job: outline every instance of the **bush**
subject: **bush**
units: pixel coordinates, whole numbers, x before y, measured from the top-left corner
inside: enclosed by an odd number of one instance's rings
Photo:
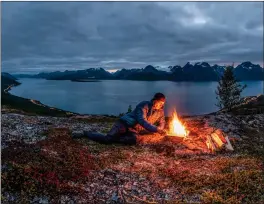
[[[127,113],[133,112],[132,111],[132,107],[133,106],[129,105]],[[120,117],[124,116],[126,113],[120,113],[119,116]]]
[[[128,113],[132,112],[132,106],[130,105],[129,105],[128,110],[127,114]]]

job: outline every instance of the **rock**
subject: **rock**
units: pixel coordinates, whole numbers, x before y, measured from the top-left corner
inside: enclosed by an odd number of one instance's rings
[[[49,203],[48,199],[49,201],[48,197],[35,197],[32,202],[35,203],[44,204],[48,204]],[[67,203],[69,203],[68,201]]]
[[[253,121],[249,121],[248,124],[251,125],[255,122]]]
[[[17,136],[19,134],[15,131],[11,131],[9,134],[13,136]]]
[[[246,121],[242,120],[241,119],[241,123],[244,125],[247,125]]]
[[[118,200],[118,196],[116,192],[112,194],[111,200],[115,201],[116,203]]]

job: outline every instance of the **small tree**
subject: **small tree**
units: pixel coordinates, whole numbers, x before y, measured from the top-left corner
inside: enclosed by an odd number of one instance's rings
[[[128,113],[132,112],[132,106],[130,104],[128,108]]]
[[[119,117],[121,117],[128,113],[132,112],[132,107],[133,106],[129,105],[128,110],[126,113],[121,113],[120,112]]]
[[[239,104],[241,101],[241,93],[246,87],[246,85],[243,86],[243,87],[239,84],[234,75],[233,70],[233,66],[227,66],[224,73],[219,82],[216,92],[218,103],[215,105],[217,106],[221,109],[227,109],[227,111],[230,111],[234,106]]]

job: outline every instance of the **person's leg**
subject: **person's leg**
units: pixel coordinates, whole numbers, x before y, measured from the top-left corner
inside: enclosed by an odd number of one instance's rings
[[[100,143],[107,144],[115,142],[118,142],[119,139],[122,134],[126,133],[127,129],[125,125],[122,123],[118,121],[113,125],[113,126],[110,131],[109,131],[107,135],[102,134],[97,132],[92,132],[84,131],[84,136],[91,140],[96,141]]]
[[[117,142],[122,144],[129,145],[135,145],[137,140],[137,134],[135,132],[131,132],[129,131],[125,133],[126,134],[121,135]]]
[[[84,137],[97,142],[104,144],[108,144],[112,142],[111,139],[112,138],[110,138],[105,135],[101,133],[95,132],[84,131]]]

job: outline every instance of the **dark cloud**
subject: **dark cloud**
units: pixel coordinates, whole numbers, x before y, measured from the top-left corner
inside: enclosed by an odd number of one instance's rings
[[[189,61],[206,61],[212,64],[217,63],[237,63],[249,60],[253,62],[263,64],[263,2],[2,2],[2,69],[11,72],[33,72],[72,69],[83,69],[91,67],[103,67],[108,69],[129,68],[140,68],[150,64],[157,66],[182,65]]]

